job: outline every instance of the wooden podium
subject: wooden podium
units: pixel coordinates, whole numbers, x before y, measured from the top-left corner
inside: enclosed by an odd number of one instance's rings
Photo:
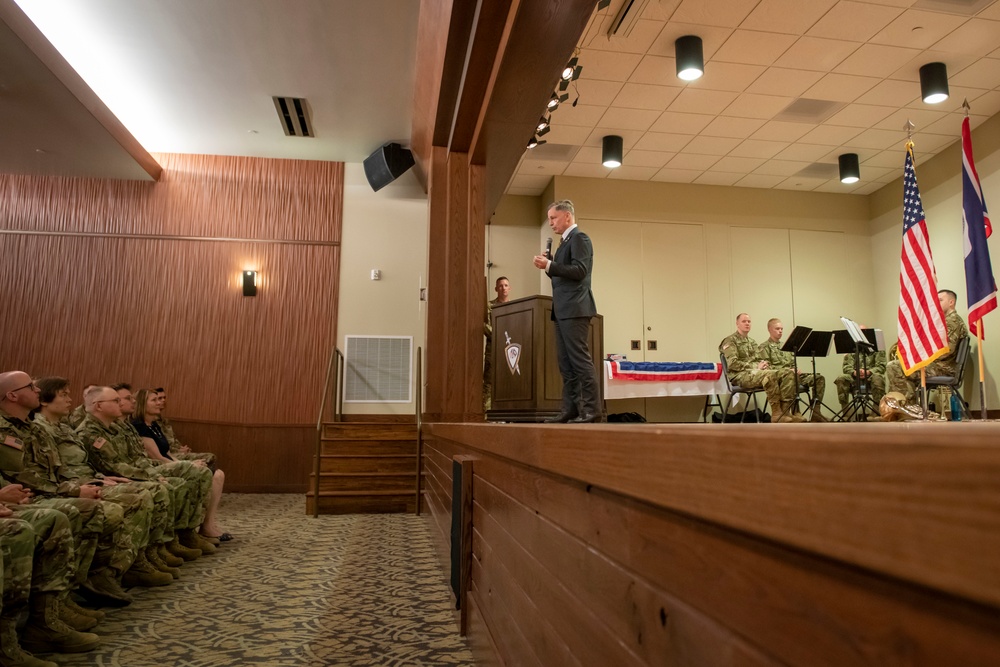
[[[536,295],[493,306],[491,316],[493,334],[492,355],[492,408],[485,415],[488,421],[537,422],[560,413],[562,403],[562,382],[557,359],[551,297]],[[591,321],[589,344],[597,375],[598,390],[603,394],[601,378],[603,353],[603,316],[597,315]]]

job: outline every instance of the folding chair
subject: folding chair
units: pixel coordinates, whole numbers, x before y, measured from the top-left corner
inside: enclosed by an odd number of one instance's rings
[[[718,397],[719,401],[719,406],[722,411],[722,423],[725,423],[731,408],[738,400],[740,394],[747,396],[748,404],[752,399],[754,409],[757,413],[761,412],[757,399],[757,395],[765,391],[763,388],[755,388],[751,389],[742,387],[734,384],[730,381],[728,373],[728,365],[724,353],[720,353],[723,377],[725,378],[729,389],[729,395],[725,405],[721,405],[721,396]],[[746,410],[741,414],[740,424],[744,422]],[[706,411],[709,406],[708,397],[706,397]]]
[[[953,394],[958,396],[962,409],[962,414],[964,418],[972,419],[968,404],[961,395],[959,390],[963,382],[965,370],[970,350],[970,340],[967,335],[959,341],[955,359],[957,371],[955,375],[937,376],[930,376],[926,378],[927,392],[938,387],[950,387]],[[945,406],[938,406],[938,411],[943,413]]]

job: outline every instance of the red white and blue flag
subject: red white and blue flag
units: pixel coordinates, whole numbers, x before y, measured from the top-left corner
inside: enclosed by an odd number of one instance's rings
[[[962,125],[963,199],[963,243],[968,303],[969,330],[976,336],[983,315],[997,308],[997,291],[992,269],[987,240],[992,231],[987,209],[973,159],[969,119],[965,118]],[[985,339],[984,329],[978,333]]]
[[[644,362],[610,361],[610,379],[641,381],[690,381],[705,380],[714,381],[720,379],[722,372],[721,363],[705,362]]]
[[[900,276],[900,298],[897,323],[899,342],[897,351],[904,373],[908,375],[922,368],[949,351],[946,325],[943,312],[937,297],[936,274],[930,246],[928,232],[913,164],[912,141],[907,146],[904,170],[903,233]]]

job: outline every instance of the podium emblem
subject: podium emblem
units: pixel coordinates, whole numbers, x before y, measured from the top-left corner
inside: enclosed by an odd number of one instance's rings
[[[505,357],[510,371],[512,375],[516,373],[520,375],[519,360],[521,353],[521,345],[517,343],[512,343],[509,333],[505,331],[506,344],[505,349]]]

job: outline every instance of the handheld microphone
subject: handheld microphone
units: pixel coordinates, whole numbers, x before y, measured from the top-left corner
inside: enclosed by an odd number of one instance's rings
[[[549,237],[546,242],[545,250],[544,255],[547,258],[551,260],[552,256],[551,251],[553,239]]]

